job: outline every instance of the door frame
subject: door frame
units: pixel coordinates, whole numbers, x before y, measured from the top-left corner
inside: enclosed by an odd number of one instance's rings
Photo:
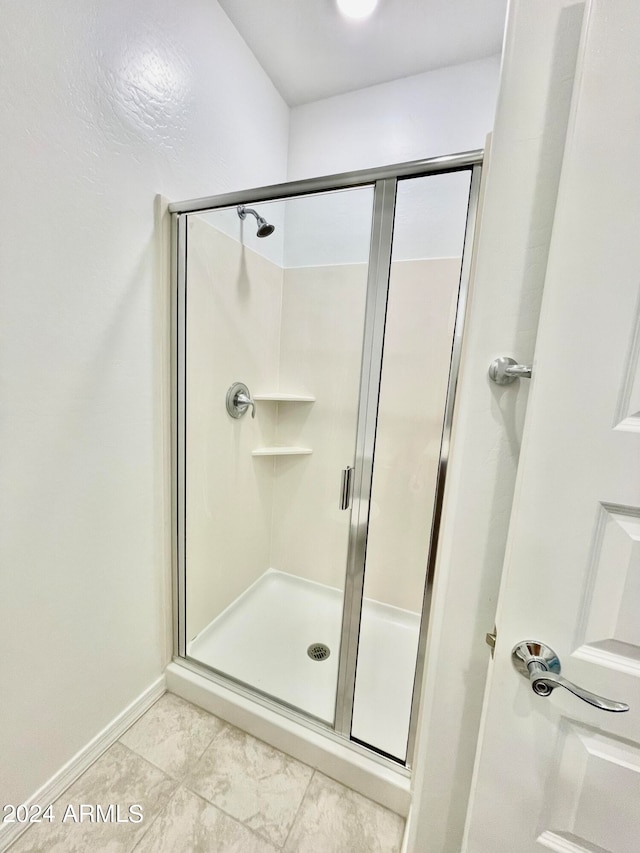
[[[351,172],[171,203],[168,207],[171,223],[171,265],[172,489],[172,553],[174,660],[262,705],[275,709],[309,728],[329,736],[386,766],[409,771],[414,751],[436,560],[437,544],[445,486],[449,448],[467,302],[483,157],[482,150]],[[333,727],[249,685],[190,658],[187,653],[186,626],[185,516],[186,450],[184,427],[186,410],[185,365],[186,351],[187,215],[244,204],[271,201],[373,185],[374,199],[357,430],[353,504],[350,527],[335,715]],[[436,486],[411,713],[407,757],[405,763],[351,739],[351,733],[360,620],[363,596],[369,498],[373,474],[373,459],[391,257],[397,179],[416,178],[462,171],[471,171],[471,179],[446,402]]]

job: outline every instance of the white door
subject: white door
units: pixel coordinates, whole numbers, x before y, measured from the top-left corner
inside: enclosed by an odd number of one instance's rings
[[[540,850],[639,853],[640,841],[640,10],[637,0],[594,0],[588,2],[554,225],[527,418],[497,618],[497,644],[489,681],[464,848],[469,853],[527,853]],[[522,640],[541,641],[557,652],[564,676],[587,690],[630,704],[628,713],[599,710],[559,686],[547,697],[535,695],[528,680],[512,667],[511,649]]]

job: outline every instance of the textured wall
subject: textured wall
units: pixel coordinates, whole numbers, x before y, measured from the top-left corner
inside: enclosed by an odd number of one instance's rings
[[[160,292],[155,266],[153,207],[156,192],[177,200],[285,179],[289,110],[214,0],[188,0],[178,5],[162,0],[61,0],[57,2],[4,3],[0,39],[0,130],[3,152],[0,271],[3,279],[0,312],[0,447],[0,549],[3,701],[0,706],[0,802],[21,802],[53,774],[158,676],[163,666],[162,568],[166,535],[162,441],[162,364],[154,329]],[[232,67],[233,86],[221,85]],[[261,141],[259,157],[252,142],[257,135]]]

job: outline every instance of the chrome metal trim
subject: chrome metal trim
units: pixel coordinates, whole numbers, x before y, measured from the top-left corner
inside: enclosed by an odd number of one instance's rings
[[[177,488],[178,476],[178,427],[179,423],[177,390],[178,384],[178,289],[177,285],[178,275],[178,216],[170,216],[170,369],[170,395],[171,425],[170,450],[171,486],[171,508],[170,529],[171,533],[172,601],[173,653],[178,654],[179,621],[178,616],[178,602],[180,598],[179,586],[178,539],[178,492]]]
[[[482,170],[479,163],[473,167],[469,195],[460,280],[444,418],[435,497],[423,604],[407,747],[406,764],[411,767],[415,746],[419,707],[426,657],[426,649],[440,528],[441,523],[455,402],[462,348],[462,343],[468,297]]]
[[[323,191],[345,189],[373,183],[382,180],[403,177],[417,177],[435,173],[451,172],[470,168],[482,162],[483,150],[473,150],[457,154],[419,160],[377,168],[343,173],[273,185],[178,202],[169,205],[169,213],[193,213],[217,208],[305,195]]]
[[[389,282],[397,182],[396,178],[385,178],[375,184],[371,247],[370,251],[356,441],[353,494],[350,528],[336,700],[335,730],[350,738],[354,696],[360,621],[362,604],[370,498],[373,473],[373,461]]]
[[[374,750],[350,740],[335,732],[330,726],[315,718],[306,715],[298,709],[274,699],[229,677],[221,675],[211,668],[191,658],[175,656],[174,663],[206,678],[213,683],[284,717],[313,732],[320,734],[381,766],[391,770],[405,778],[410,778],[410,772],[398,761],[387,758]]]
[[[176,540],[177,597],[175,607],[177,632],[173,642],[178,654],[182,656],[186,654],[186,535],[186,442],[185,438],[186,414],[186,337],[187,333],[186,314],[187,249],[188,245],[187,228],[187,216],[177,215],[175,228],[176,240],[175,284],[174,288],[177,320],[175,347],[177,414],[175,437],[177,500],[177,516],[175,520],[174,533]]]

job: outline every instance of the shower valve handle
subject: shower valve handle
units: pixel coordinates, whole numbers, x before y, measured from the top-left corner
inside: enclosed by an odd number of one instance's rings
[[[236,396],[235,403],[238,408],[243,407],[243,411],[251,405],[252,411],[251,417],[255,419],[255,403],[253,399],[249,396],[243,392],[239,392]]]
[[[241,382],[235,382],[229,388],[226,395],[226,409],[228,413],[232,418],[237,419],[241,418],[246,412],[250,405],[252,409],[252,418],[255,418],[255,403],[247,386]]]

